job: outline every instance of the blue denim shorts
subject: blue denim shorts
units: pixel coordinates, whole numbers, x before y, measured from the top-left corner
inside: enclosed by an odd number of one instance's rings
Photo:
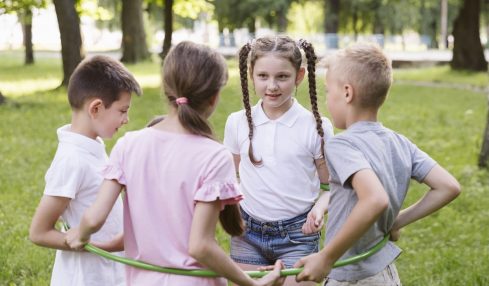
[[[268,222],[262,222],[252,217],[242,210],[242,216],[245,222],[246,229],[244,235],[239,237],[232,237],[231,242],[231,258],[238,263],[256,265],[270,265],[274,264],[276,260],[281,259],[287,268],[293,267],[296,261],[303,257],[313,253],[318,252],[319,248],[320,233],[306,235],[302,233],[302,227],[306,220],[308,212],[288,220]]]

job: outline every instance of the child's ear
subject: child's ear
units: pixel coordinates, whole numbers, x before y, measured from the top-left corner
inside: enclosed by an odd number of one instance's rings
[[[91,101],[88,106],[88,112],[91,118],[92,116],[92,118],[96,117],[104,106],[103,102],[102,100],[97,98]]]
[[[345,84],[343,87],[344,96],[345,100],[347,103],[351,103],[353,101],[354,97],[354,91],[353,87],[349,84]]]
[[[296,86],[300,84],[304,78],[305,74],[305,68],[303,67],[301,67],[298,72],[296,78],[295,82]]]

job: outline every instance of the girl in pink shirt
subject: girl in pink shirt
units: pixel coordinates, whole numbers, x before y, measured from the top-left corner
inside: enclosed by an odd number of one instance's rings
[[[126,266],[127,285],[226,285],[226,278],[239,285],[281,285],[284,279],[280,277],[281,262],[276,263],[273,272],[259,280],[253,280],[242,271],[217,244],[215,234],[218,218],[226,232],[232,235],[242,235],[243,225],[237,203],[242,197],[236,184],[232,156],[224,146],[215,141],[207,119],[213,112],[218,102],[220,91],[227,81],[227,67],[221,55],[207,47],[189,42],[182,42],[169,52],[165,60],[163,74],[164,91],[169,103],[169,114],[163,120],[148,128],[126,133],[113,148],[108,165],[104,172],[105,179],[95,203],[85,212],[79,227],[69,230],[66,240],[72,249],[80,249],[102,225],[121,191],[125,188],[124,205],[124,243],[126,255],[131,258],[166,267],[186,269],[209,268],[225,278],[210,278],[183,276],[142,270]]]

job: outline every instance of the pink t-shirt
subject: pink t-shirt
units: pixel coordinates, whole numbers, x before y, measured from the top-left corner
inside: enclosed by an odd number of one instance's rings
[[[109,164],[104,172],[105,179],[114,179],[126,186],[126,194],[124,198],[124,242],[126,256],[131,258],[166,267],[186,269],[199,269],[204,267],[188,255],[188,244],[192,219],[196,201],[210,201],[221,200],[222,205],[238,203],[242,196],[237,187],[232,156],[222,144],[200,136],[165,132],[150,127],[138,131],[128,132],[118,140],[111,153]],[[227,285],[224,278],[206,278],[182,276],[148,271],[126,266],[127,285]]]

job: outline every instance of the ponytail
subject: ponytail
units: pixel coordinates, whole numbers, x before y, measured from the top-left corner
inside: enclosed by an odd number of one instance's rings
[[[239,204],[234,204],[232,205],[226,205],[220,213],[219,218],[221,225],[228,234],[232,236],[241,236],[244,231],[244,224],[240,213]]]

